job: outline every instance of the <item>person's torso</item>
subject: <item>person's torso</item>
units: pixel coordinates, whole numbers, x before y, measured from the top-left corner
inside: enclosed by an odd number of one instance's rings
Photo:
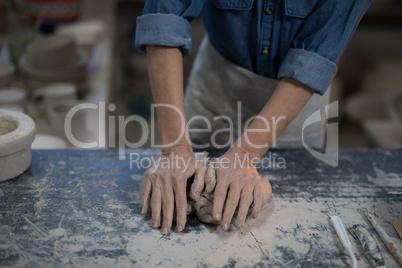
[[[205,26],[211,42],[218,51],[226,58],[234,63],[258,74],[277,79],[278,68],[291,47],[294,39],[308,17],[314,10],[318,4],[319,0],[206,0],[203,14]]]

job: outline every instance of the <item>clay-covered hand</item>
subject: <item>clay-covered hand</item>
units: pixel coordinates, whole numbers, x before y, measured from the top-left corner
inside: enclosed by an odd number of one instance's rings
[[[233,149],[222,156],[216,159],[209,164],[205,178],[206,190],[207,193],[212,192],[215,187],[213,206],[213,216],[215,220],[220,221],[223,229],[228,230],[237,206],[238,208],[237,219],[236,224],[239,228],[243,227],[251,204],[253,202],[252,211],[252,217],[257,218],[262,204],[262,187],[260,177],[256,169],[257,160],[252,158],[247,154],[239,150]]]
[[[164,153],[154,162],[154,166],[149,169],[146,174],[146,181],[142,197],[142,213],[146,214],[151,207],[152,213],[152,225],[156,228],[160,226],[161,218],[161,214],[163,214],[162,234],[168,233],[171,229],[175,206],[176,204],[177,226],[177,231],[181,232],[184,228],[186,223],[187,209],[187,201],[186,190],[187,180],[193,175],[195,176],[193,189],[193,198],[198,198],[204,187],[204,177],[206,172],[206,168],[201,162],[196,160],[193,152],[188,150],[179,150]]]

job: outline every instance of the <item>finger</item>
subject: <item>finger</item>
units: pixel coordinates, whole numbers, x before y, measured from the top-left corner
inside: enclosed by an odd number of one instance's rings
[[[211,162],[208,166],[207,171],[206,169],[205,179],[206,191],[207,193],[211,193],[214,189],[216,184],[216,175],[215,166],[215,162]]]
[[[163,217],[162,234],[166,234],[170,231],[172,223],[174,208],[174,194],[171,185],[167,184],[163,186],[162,191]]]
[[[236,224],[238,228],[242,228],[244,226],[245,220],[247,216],[248,211],[252,200],[253,191],[252,191],[251,187],[244,187],[241,192],[240,200],[239,204],[239,208],[237,218],[237,224]]]
[[[224,203],[226,199],[227,194],[228,186],[225,179],[219,179],[217,183],[214,193],[213,208],[213,216],[216,221],[221,221],[222,211]]]
[[[236,187],[230,187],[225,205],[225,207],[224,211],[221,225],[223,230],[227,231],[229,229],[232,217],[239,203],[240,195],[240,190]]]
[[[142,202],[141,200],[142,208],[142,214],[146,214],[148,212],[149,208],[151,194],[152,186],[151,180],[147,178],[146,181],[143,193],[142,194]]]
[[[203,166],[201,162],[197,162],[197,168],[195,172],[194,179],[193,183],[191,187],[190,196],[193,200],[197,200],[200,196],[200,195],[204,188],[204,179],[206,172],[206,167]]]
[[[160,226],[161,206],[162,201],[161,198],[161,190],[159,185],[155,184],[156,185],[153,185],[151,200],[152,216],[152,223],[153,227],[157,228]]]
[[[185,227],[187,215],[187,206],[186,185],[186,181],[181,181],[182,183],[175,185],[174,194],[176,206],[176,208],[177,220],[176,218],[177,226],[176,228],[178,232],[179,232],[183,231]]]
[[[261,184],[259,183],[254,187],[253,194],[253,205],[252,216],[255,218],[257,218],[260,212],[260,211],[262,204],[262,193]]]

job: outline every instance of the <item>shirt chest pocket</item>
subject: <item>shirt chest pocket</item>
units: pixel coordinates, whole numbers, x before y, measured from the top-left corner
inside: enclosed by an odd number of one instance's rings
[[[286,0],[284,1],[284,5],[285,15],[287,16],[301,18],[307,18],[313,11],[317,6],[319,0]]]
[[[251,10],[254,0],[209,0],[218,8],[234,10]]]

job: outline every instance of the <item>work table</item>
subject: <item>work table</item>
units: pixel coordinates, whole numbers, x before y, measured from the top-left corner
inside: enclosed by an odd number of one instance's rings
[[[0,266],[61,267],[134,267],[251,267],[350,267],[350,263],[329,220],[329,216],[336,215],[341,217],[346,227],[359,223],[369,227],[377,239],[387,267],[399,267],[395,260],[379,241],[372,228],[359,212],[358,208],[367,208],[394,241],[401,246],[401,241],[391,224],[402,217],[402,150],[360,149],[341,149],[339,153],[339,166],[334,168],[316,159],[304,150],[280,150],[270,152],[271,162],[285,160],[286,168],[260,167],[259,172],[270,179],[273,190],[273,198],[263,209],[259,218],[248,220],[244,228],[238,229],[232,225],[230,232],[225,232],[219,227],[201,223],[193,216],[189,216],[185,232],[162,235],[159,230],[152,228],[150,216],[142,216],[139,189],[139,183],[145,168],[130,167],[130,158],[128,154],[125,160],[119,160],[118,150],[33,150],[31,167],[23,174],[15,179],[0,183]],[[358,263],[358,267],[370,267],[357,241],[349,235]],[[126,150],[142,157],[151,157],[159,154],[158,149]]]

